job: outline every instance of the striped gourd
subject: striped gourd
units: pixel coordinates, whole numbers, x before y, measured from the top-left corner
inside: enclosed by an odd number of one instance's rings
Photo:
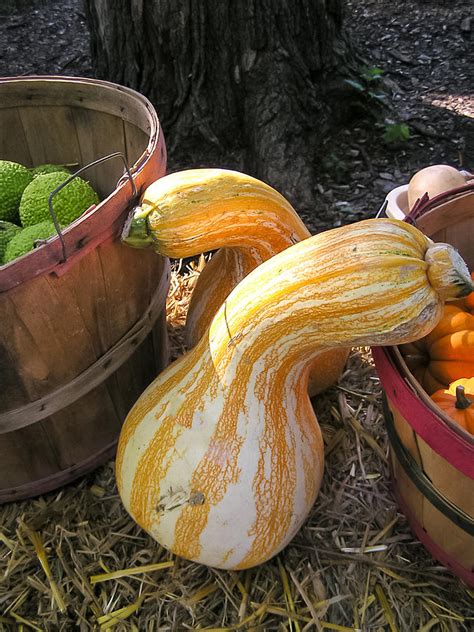
[[[396,220],[371,219],[319,234],[288,248],[256,268],[238,284],[213,319],[207,336],[158,376],[137,401],[127,417],[120,435],[116,464],[118,488],[125,507],[138,524],[166,548],[183,557],[219,568],[242,569],[262,563],[280,551],[297,532],[316,499],[323,472],[323,444],[319,427],[307,393],[308,372],[327,347],[361,345],[394,345],[427,335],[441,317],[444,301],[465,295],[473,288],[466,266],[452,246],[434,244],[413,226]]]
[[[218,249],[200,274],[191,297],[186,323],[186,341],[189,348],[195,345],[207,330],[215,314],[235,286],[259,264],[295,243],[310,237],[310,233],[286,198],[264,182],[243,173],[221,169],[193,169],[174,173],[157,180],[147,188],[122,237],[125,243],[137,247],[151,246],[160,254],[176,258],[183,258]],[[341,348],[327,351],[320,359],[317,372],[312,373],[309,388],[312,397],[337,381],[346,362],[349,350]]]

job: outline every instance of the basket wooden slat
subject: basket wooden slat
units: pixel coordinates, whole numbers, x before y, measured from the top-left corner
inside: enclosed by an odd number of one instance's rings
[[[121,424],[133,402],[168,361],[165,307],[169,278],[169,261],[152,252],[131,249],[120,242],[120,232],[131,206],[137,201],[121,160],[107,160],[83,173],[103,199],[63,231],[66,258],[58,235],[26,256],[0,267],[0,470],[0,503],[39,494],[70,481],[113,456]],[[89,79],[57,77],[8,78],[0,81],[1,158],[21,162],[29,166],[45,162],[84,165],[109,154],[120,152],[130,166],[138,193],[166,172],[166,151],[155,110],[142,95],[117,85]]]

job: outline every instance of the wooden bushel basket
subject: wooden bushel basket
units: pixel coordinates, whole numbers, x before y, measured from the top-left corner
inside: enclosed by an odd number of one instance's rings
[[[391,451],[391,461],[394,490],[400,507],[407,518],[414,533],[435,558],[470,585],[474,584],[474,437],[454,422],[437,407],[408,369],[398,347],[374,347],[372,351],[375,363],[386,397],[386,422]],[[416,205],[407,218],[434,241],[450,243],[458,249],[472,271],[474,267],[474,183],[438,196],[430,200],[426,198]]]
[[[113,456],[121,425],[131,405],[168,361],[165,307],[169,281],[169,261],[151,251],[131,249],[120,242],[120,234],[127,215],[143,188],[166,173],[166,150],[156,113],[148,100],[136,92],[115,84],[89,79],[57,77],[28,77],[0,79],[0,158],[32,166],[45,163],[88,165],[105,156],[112,156],[80,174],[92,184],[102,200],[46,244],[0,268],[0,503],[33,496],[56,488],[75,479]]]

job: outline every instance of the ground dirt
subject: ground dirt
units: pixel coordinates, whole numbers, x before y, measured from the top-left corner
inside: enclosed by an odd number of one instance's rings
[[[311,230],[315,232],[375,215],[389,190],[407,181],[414,172],[429,164],[444,162],[469,170],[474,168],[474,96],[472,90],[472,71],[474,56],[472,42],[473,11],[470,1],[416,0],[408,4],[402,0],[347,0],[346,25],[365,66],[361,71],[361,83],[366,91],[375,94],[386,93],[389,106],[381,109],[378,120],[362,119],[327,141],[318,171],[321,175],[315,196],[314,215],[304,218]],[[0,9],[0,76],[47,74],[95,76],[89,50],[89,34],[82,0],[4,0]],[[408,125],[410,138],[396,142],[385,142],[384,135],[394,125]],[[381,78],[365,84],[362,76],[378,68],[382,71]]]

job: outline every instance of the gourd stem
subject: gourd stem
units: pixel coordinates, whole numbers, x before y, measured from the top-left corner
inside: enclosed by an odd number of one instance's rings
[[[450,301],[465,297],[471,293],[474,289],[474,284],[466,264],[459,254],[452,246],[442,243],[435,243],[428,248],[425,254],[425,260],[429,265],[427,273],[432,286],[440,297],[445,301]]]
[[[464,387],[461,385],[456,386],[456,397],[455,408],[460,410],[464,410],[473,404],[473,401],[466,396]]]
[[[153,239],[149,231],[148,224],[146,218],[141,215],[142,207],[135,207],[128,217],[122,230],[121,239],[123,242],[132,247],[139,248],[146,248],[153,244]]]

